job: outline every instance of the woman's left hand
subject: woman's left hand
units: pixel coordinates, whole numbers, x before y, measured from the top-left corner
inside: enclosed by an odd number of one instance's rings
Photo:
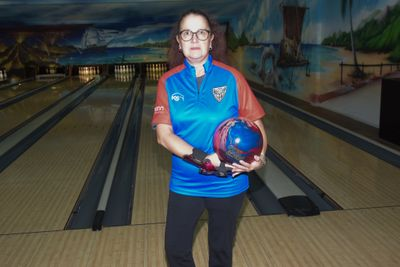
[[[239,163],[241,164],[235,163],[231,164],[227,164],[225,165],[231,168],[232,168],[232,176],[234,177],[244,172],[249,172],[262,168],[266,163],[266,161],[264,157],[263,159],[259,156],[255,155],[254,157],[254,161],[250,163],[248,163],[242,160]]]

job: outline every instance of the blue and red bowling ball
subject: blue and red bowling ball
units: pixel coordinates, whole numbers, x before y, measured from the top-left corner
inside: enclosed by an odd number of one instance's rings
[[[255,123],[244,118],[233,118],[226,120],[219,125],[216,130],[213,137],[214,149],[221,161],[230,164],[235,163],[239,163],[240,160],[250,163],[254,161],[254,155],[260,155],[263,145],[263,140],[261,131]]]

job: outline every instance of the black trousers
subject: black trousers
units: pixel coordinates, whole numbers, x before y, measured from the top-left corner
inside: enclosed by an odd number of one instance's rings
[[[204,210],[208,210],[208,233],[209,255],[209,266],[212,267],[222,266],[227,267],[232,266],[232,255],[233,245],[236,229],[236,223],[243,201],[245,194],[244,192],[236,196],[225,198],[215,198],[193,197],[181,195],[170,191],[168,205],[167,220],[165,234],[165,247],[167,259],[170,267],[191,267],[195,266],[192,254],[192,249],[194,232],[198,221]]]

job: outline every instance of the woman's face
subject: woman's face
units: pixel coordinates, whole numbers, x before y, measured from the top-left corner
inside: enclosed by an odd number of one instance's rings
[[[203,65],[206,61],[208,57],[211,46],[212,41],[214,37],[209,31],[208,38],[204,40],[199,40],[204,38],[207,34],[204,30],[211,31],[207,21],[203,16],[194,14],[189,14],[182,19],[179,30],[181,34],[178,34],[176,38],[182,51],[182,52],[191,65],[198,66]],[[191,35],[193,37],[189,40],[184,40],[183,38],[189,39]],[[196,33],[198,34],[190,34],[192,33]]]

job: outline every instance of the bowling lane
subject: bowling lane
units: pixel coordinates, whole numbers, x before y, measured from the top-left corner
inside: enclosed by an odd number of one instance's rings
[[[146,85],[142,118],[140,141],[139,154],[136,177],[133,208],[132,215],[132,224],[140,224],[165,222],[167,206],[169,179],[171,164],[171,154],[165,149],[156,143],[155,131],[151,127],[151,120],[156,92],[156,81],[149,80]],[[241,216],[253,216],[258,214],[250,202],[246,199],[241,212]]]
[[[400,169],[381,160],[309,124],[274,107],[267,103],[262,102],[267,114],[264,121],[271,146],[330,197],[345,209],[391,206],[396,206],[400,204],[400,182]]]
[[[2,122],[0,125],[0,136],[31,117],[35,114],[44,109],[64,96],[80,87],[85,83],[81,80],[75,77],[63,81],[52,86],[48,89],[40,92],[22,100],[5,108],[0,110],[0,121]]]
[[[88,175],[129,85],[129,82],[119,82],[110,78],[103,83],[84,101],[0,174],[0,234],[58,230],[63,229],[77,200]]]
[[[34,81],[25,82],[16,84],[12,86],[2,89],[0,89],[0,102],[12,97],[14,97],[19,94],[38,88],[47,84],[54,81],[42,81],[32,80]]]

